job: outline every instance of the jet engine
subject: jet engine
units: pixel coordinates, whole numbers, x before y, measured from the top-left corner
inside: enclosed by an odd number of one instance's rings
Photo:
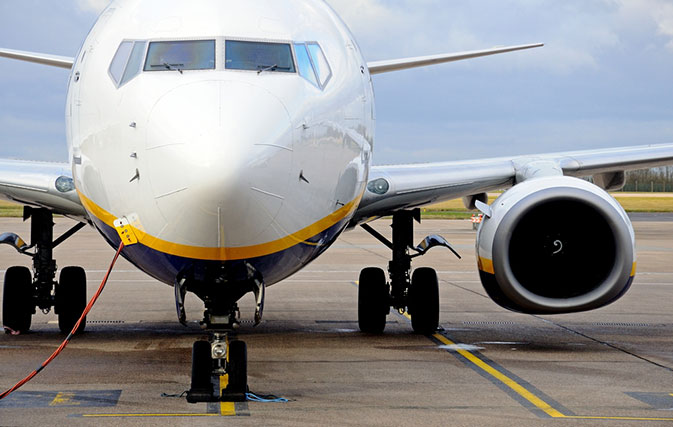
[[[577,178],[555,176],[528,180],[516,185],[496,199],[489,209],[484,205],[480,205],[487,214],[478,232],[477,241],[477,256],[482,284],[489,295],[495,302],[509,310],[533,314],[552,314],[585,311],[605,306],[619,299],[630,288],[635,272],[635,243],[632,225],[623,208],[607,192],[593,184]]]

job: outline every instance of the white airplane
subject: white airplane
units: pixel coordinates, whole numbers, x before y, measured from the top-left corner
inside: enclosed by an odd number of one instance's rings
[[[606,192],[624,185],[624,171],[673,163],[673,144],[418,165],[372,166],[375,114],[372,75],[542,46],[538,44],[367,63],[349,29],[324,0],[248,0],[243,2],[159,0],[116,0],[101,14],[75,58],[0,49],[2,57],[71,69],[65,117],[70,164],[0,160],[0,196],[26,205],[24,218],[31,220],[31,245],[8,232],[0,240],[34,257],[33,273],[26,267],[9,267],[4,279],[3,324],[12,334],[28,331],[35,308],[56,310],[62,332],[70,331],[86,304],[86,276],[82,267],[63,267],[57,280],[52,248],[89,223],[114,247],[128,237],[122,256],[151,276],[174,287],[180,322],[186,321],[182,302],[187,291],[196,294],[205,304],[204,326],[215,331],[237,325],[238,299],[252,291],[257,297],[256,321],[261,322],[265,288],[291,276],[325,251],[344,230],[360,225],[393,250],[387,276],[382,268],[367,268],[360,274],[358,312],[361,331],[382,333],[391,307],[409,312],[415,332],[428,333],[439,327],[438,275],[430,268],[411,269],[411,260],[435,246],[451,246],[439,236],[430,236],[415,246],[412,227],[422,205],[463,197],[467,207],[480,209],[486,217],[477,235],[477,260],[484,287],[495,302],[508,309],[528,313],[565,313],[600,308],[622,297],[633,281],[636,259],[633,229],[622,207]],[[69,234],[53,240],[52,214],[66,215],[78,221]],[[393,217],[392,241],[376,233],[367,223],[384,215]],[[200,345],[194,349],[194,369],[211,357],[211,347]],[[486,205],[488,191],[508,189],[492,206]],[[232,358],[240,360],[244,347],[231,348]],[[576,177],[593,176],[593,184]]]

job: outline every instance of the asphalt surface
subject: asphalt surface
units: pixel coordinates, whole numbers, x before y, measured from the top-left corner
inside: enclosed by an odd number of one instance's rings
[[[250,403],[233,405],[190,404],[180,397],[162,397],[162,393],[178,395],[190,386],[191,343],[205,336],[196,323],[202,315],[202,304],[193,296],[188,297],[189,328],[177,324],[172,289],[147,277],[122,259],[117,265],[108,286],[88,319],[87,332],[75,338],[59,358],[18,392],[0,403],[0,425],[249,425],[450,425],[455,426],[494,425],[673,425],[673,221],[634,221],[639,253],[638,273],[631,292],[615,304],[589,313],[555,316],[532,316],[508,312],[489,300],[479,282],[474,255],[474,234],[468,221],[428,220],[416,228],[417,241],[428,234],[443,234],[464,257],[460,260],[441,248],[414,262],[416,266],[434,266],[441,280],[441,333],[429,337],[414,335],[406,317],[391,313],[384,336],[365,335],[357,331],[357,276],[362,267],[387,265],[389,251],[362,230],[346,233],[327,253],[292,278],[268,289],[264,323],[256,328],[244,324],[238,335],[248,343],[250,390],[288,398],[288,403]],[[6,389],[37,367],[61,342],[54,313],[33,316],[33,333],[21,336],[0,335],[0,388]],[[80,265],[88,270],[90,296],[95,291],[114,253],[92,229],[85,229],[55,250],[59,266]],[[12,265],[27,265],[30,260],[4,245],[0,249],[0,271]],[[19,219],[0,219],[0,231],[15,231],[28,238],[28,226]],[[244,319],[252,319],[252,299],[246,296],[241,307]],[[71,223],[59,218],[56,233],[65,231]],[[383,233],[390,232],[386,221],[377,221],[374,226]]]
[[[634,222],[638,221],[659,222],[668,222],[673,221],[673,213],[629,213],[629,218]]]

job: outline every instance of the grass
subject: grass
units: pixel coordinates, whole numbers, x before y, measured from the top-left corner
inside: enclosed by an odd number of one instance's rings
[[[624,208],[628,212],[673,212],[673,197],[649,197],[645,196],[629,197],[622,197],[618,194],[612,194]]]
[[[625,195],[618,193],[612,193],[613,197],[615,197],[627,212],[673,212],[673,197],[648,196],[648,193],[635,194],[632,193]],[[423,218],[434,219],[467,219],[471,217],[473,212],[465,209],[461,199],[458,199],[427,206],[421,209]],[[491,194],[489,197],[489,204],[492,203],[499,194]]]
[[[0,200],[0,217],[22,217],[23,213],[23,207],[15,203]]]

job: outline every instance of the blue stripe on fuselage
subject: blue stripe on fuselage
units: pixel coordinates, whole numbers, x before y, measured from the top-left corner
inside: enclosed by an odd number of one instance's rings
[[[288,277],[301,269],[325,251],[336,239],[341,233],[347,224],[345,219],[308,240],[276,253],[250,259],[229,261],[219,261],[192,259],[164,253],[139,243],[134,245],[128,246],[123,249],[122,256],[141,270],[158,280],[172,286],[179,274],[189,271],[193,279],[206,285],[212,278],[212,272],[218,269],[224,271],[240,271],[244,265],[251,265],[262,277],[267,286],[278,282]],[[94,216],[93,221],[95,226],[112,247],[118,247],[120,238],[116,230]]]

